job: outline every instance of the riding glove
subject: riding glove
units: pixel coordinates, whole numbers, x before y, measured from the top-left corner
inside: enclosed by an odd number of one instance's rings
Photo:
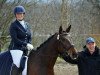
[[[27,45],[27,49],[30,50],[34,49],[33,45],[28,43]]]

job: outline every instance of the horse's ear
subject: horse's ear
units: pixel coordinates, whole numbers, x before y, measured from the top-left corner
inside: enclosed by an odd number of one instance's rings
[[[71,24],[66,30],[67,33],[69,33],[71,28]]]
[[[59,33],[60,35],[63,31],[63,29],[61,25],[59,28]]]

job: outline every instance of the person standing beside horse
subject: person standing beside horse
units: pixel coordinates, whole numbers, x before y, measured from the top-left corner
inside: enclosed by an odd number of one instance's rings
[[[9,29],[10,30],[11,42],[9,46],[9,48],[12,58],[13,62],[11,70],[10,74],[11,72],[11,75],[18,75],[20,68],[20,63],[23,55],[26,55],[28,50],[32,50],[34,48],[32,44],[31,43],[31,32],[29,26],[30,25],[26,22],[25,22],[24,18],[25,14],[25,10],[24,7],[19,5],[20,6],[16,6],[14,9],[14,14],[16,19],[11,25]],[[27,71],[26,73],[27,67],[23,66],[26,67],[21,71],[22,73],[22,75],[27,75]],[[25,65],[25,60],[24,63]]]
[[[94,38],[90,37],[86,39],[86,46],[84,46],[84,50],[76,54],[79,56],[75,59],[73,59],[68,55],[63,54],[62,58],[67,62],[71,63],[72,64],[77,64],[79,72],[79,75],[100,75],[100,49],[96,46],[96,42],[95,42]]]

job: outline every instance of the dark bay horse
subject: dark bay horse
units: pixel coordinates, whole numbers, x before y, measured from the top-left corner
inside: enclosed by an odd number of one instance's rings
[[[55,35],[53,35],[46,41],[37,48],[36,52],[32,51],[30,52],[28,62],[28,66],[27,75],[54,75],[54,70],[53,68],[55,64],[56,60],[59,55],[60,54],[67,53],[72,56],[75,57],[73,56],[77,53],[76,52],[73,46],[70,42],[66,37],[68,34],[71,28],[71,26],[70,26],[64,31],[61,26],[59,29],[59,32],[54,34]],[[12,64],[12,59],[9,51],[5,51],[7,52],[0,53],[0,75],[10,75],[10,72]]]
[[[63,31],[62,27],[59,28],[59,32],[54,34],[55,35],[53,35],[46,41],[41,45],[39,46],[41,47],[38,47],[36,52],[32,51],[30,52],[28,62],[28,74],[26,75],[54,75],[54,69],[53,69],[57,58],[60,53],[63,53],[68,52],[74,55],[76,53],[74,48],[72,44],[70,42],[66,37],[68,34],[70,30],[71,26],[70,26],[65,30],[67,31]]]

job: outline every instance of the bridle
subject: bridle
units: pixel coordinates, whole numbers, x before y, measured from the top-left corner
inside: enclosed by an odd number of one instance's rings
[[[74,45],[72,43],[69,47],[65,47],[63,42],[62,41],[61,39],[60,41],[60,36],[63,35],[61,36],[65,35],[69,35],[67,34],[58,34],[57,39],[58,40],[61,45],[62,43],[63,50],[64,48],[63,52],[60,53],[67,53],[65,52],[69,53],[67,52],[72,48],[74,48]],[[59,47],[58,48],[59,50]]]

